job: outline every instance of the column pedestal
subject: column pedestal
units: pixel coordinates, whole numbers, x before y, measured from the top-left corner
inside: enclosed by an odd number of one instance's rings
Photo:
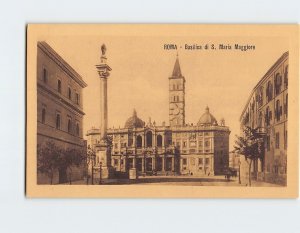
[[[99,172],[99,179],[100,177],[100,172],[101,172],[101,178],[104,179],[108,179],[113,177],[114,173],[114,169],[111,165],[111,152],[107,143],[105,142],[101,142],[97,147],[97,156],[99,157],[99,161],[102,165],[101,167],[101,171]],[[100,169],[100,166],[99,167]]]

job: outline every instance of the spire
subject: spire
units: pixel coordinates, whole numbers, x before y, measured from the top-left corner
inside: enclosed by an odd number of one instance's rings
[[[209,114],[209,107],[208,106],[205,108],[207,114],[208,112]]]
[[[178,52],[177,55],[173,71],[172,76],[175,77],[180,77],[182,76],[180,66],[178,56]]]
[[[136,109],[133,109],[133,116],[136,117],[137,117],[137,114]]]

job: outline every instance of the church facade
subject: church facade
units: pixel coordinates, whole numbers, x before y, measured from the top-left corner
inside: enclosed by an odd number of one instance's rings
[[[158,125],[150,120],[146,123],[139,118],[135,109],[132,115],[125,123],[124,128],[117,128],[108,129],[107,133],[112,142],[111,155],[111,164],[114,168],[117,174],[128,174],[130,169],[135,168],[138,175],[193,175],[197,176],[210,175],[221,175],[229,164],[229,140],[230,130],[225,124],[224,119],[221,119],[219,125],[216,119],[210,112],[208,106],[196,124],[186,124],[185,119],[185,77],[182,75],[178,57],[177,57],[172,74],[169,78],[169,125],[164,124]],[[100,129],[93,128],[87,131],[87,145],[96,150],[97,146],[100,141]]]

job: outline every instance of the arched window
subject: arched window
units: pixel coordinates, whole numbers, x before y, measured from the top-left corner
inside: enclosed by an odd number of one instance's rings
[[[46,69],[47,68],[43,68],[43,79],[44,83],[47,83],[48,79],[48,73]]]
[[[275,93],[276,95],[280,94],[281,90],[281,86],[282,80],[280,73],[277,73],[275,77]]]
[[[142,146],[142,136],[138,135],[136,139],[136,144],[137,148],[141,148]]]
[[[46,117],[46,110],[44,107],[42,110],[42,123],[45,123]]]
[[[76,95],[76,104],[78,104],[79,106],[80,100],[80,96],[77,92]]]
[[[286,94],[286,104],[285,109],[286,107],[285,112],[287,116],[288,114],[288,94]]]
[[[161,135],[157,135],[157,147],[162,147],[162,136]]]
[[[80,132],[79,125],[80,124],[76,123],[76,135],[79,136]]]
[[[267,100],[270,101],[273,97],[273,86],[270,80],[267,85],[266,94]]]
[[[288,65],[286,65],[284,73],[284,83],[286,89],[288,86]]]
[[[68,89],[68,97],[70,100],[72,96],[72,92],[70,86]]]
[[[271,125],[270,124],[270,122],[272,118],[272,111],[270,111],[269,105],[266,109],[265,120],[267,126]]]
[[[152,147],[152,132],[150,131],[149,130],[146,134],[146,146],[148,147]]]
[[[60,114],[57,114],[56,117],[56,128],[59,129],[60,129],[61,125],[61,118]]]
[[[58,80],[57,83],[57,89],[60,94],[61,92],[61,80]]]
[[[68,133],[71,133],[72,127],[71,119],[68,119]]]
[[[279,121],[280,121],[281,111],[280,100],[277,100],[276,103],[276,110],[275,108],[276,120]]]

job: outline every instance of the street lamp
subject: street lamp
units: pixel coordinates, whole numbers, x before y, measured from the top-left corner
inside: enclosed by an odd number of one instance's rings
[[[240,156],[239,159],[238,163],[239,167],[239,184],[241,184],[241,178],[240,171],[241,165]]]
[[[99,176],[99,185],[101,185],[102,179],[102,162],[100,162],[99,173],[100,173]]]

